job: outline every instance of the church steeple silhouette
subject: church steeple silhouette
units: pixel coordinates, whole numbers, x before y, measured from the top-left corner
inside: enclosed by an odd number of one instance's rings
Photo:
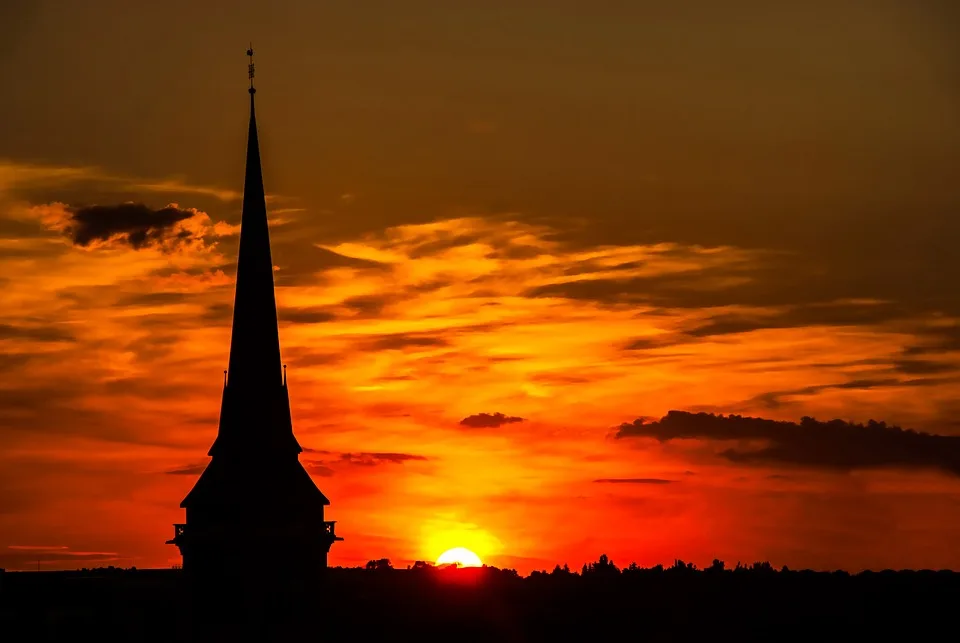
[[[186,510],[186,524],[175,524],[175,537],[167,542],[180,548],[184,571],[203,576],[225,574],[229,569],[252,563],[278,569],[297,569],[308,573],[325,568],[329,549],[337,539],[334,522],[324,520],[324,507],[330,504],[297,459],[302,450],[293,433],[285,365],[282,369],[272,262],[255,112],[253,49],[249,51],[250,114],[235,299],[228,372],[225,377],[218,434],[208,454],[212,459],[180,506]]]

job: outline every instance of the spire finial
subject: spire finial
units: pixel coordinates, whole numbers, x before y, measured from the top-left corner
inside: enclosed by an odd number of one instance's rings
[[[251,94],[255,93],[254,80],[255,70],[253,60],[254,51],[252,47],[252,41],[246,53],[249,58],[248,71],[248,76],[250,83],[249,91]]]

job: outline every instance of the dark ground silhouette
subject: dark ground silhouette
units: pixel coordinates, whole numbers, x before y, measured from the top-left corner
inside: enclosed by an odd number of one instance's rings
[[[821,572],[777,570],[764,563],[724,570],[719,561],[704,571],[678,561],[673,567],[618,569],[604,557],[576,573],[559,568],[522,578],[513,571],[493,568],[437,569],[423,563],[402,571],[372,560],[366,568],[332,568],[312,596],[284,596],[282,587],[253,583],[243,597],[235,584],[231,594],[192,593],[180,570],[102,570],[67,572],[6,572],[0,582],[1,639],[12,641],[163,641],[218,640],[379,641],[702,641],[859,640],[864,637],[900,635],[916,640],[939,638],[954,629],[953,605],[960,592],[960,574],[948,571]],[[196,621],[198,604],[208,616],[211,602],[220,603],[221,615],[205,625]]]

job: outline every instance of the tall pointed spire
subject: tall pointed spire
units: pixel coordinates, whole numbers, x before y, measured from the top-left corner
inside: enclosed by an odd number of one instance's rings
[[[250,112],[233,321],[228,370],[222,405],[218,437],[210,451],[211,456],[222,450],[259,451],[275,447],[298,454],[301,450],[293,435],[288,396],[282,372],[278,322],[268,224],[256,120],[253,51],[249,50]]]
[[[253,83],[252,48],[247,51],[251,61],[249,65],[250,89],[250,112],[236,288],[228,377],[231,385],[244,388],[268,385],[274,386],[282,383],[279,337],[271,253],[255,111],[255,90]]]

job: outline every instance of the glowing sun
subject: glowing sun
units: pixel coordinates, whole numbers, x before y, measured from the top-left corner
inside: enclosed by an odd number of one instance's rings
[[[455,564],[461,567],[481,567],[482,563],[479,557],[473,552],[468,549],[461,547],[455,547],[444,552],[437,558],[437,565],[442,565]]]

